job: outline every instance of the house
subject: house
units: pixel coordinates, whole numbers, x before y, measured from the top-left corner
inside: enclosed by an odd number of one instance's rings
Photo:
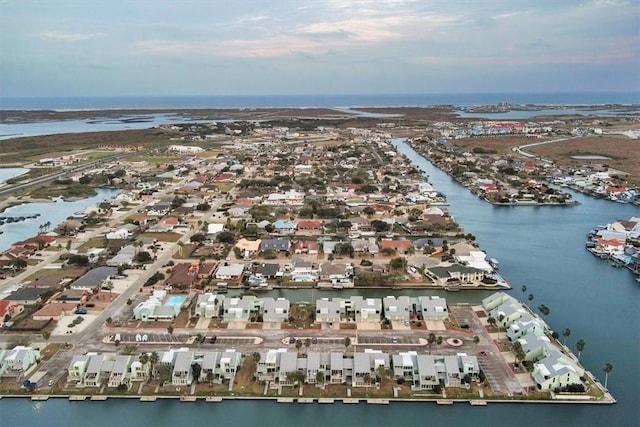
[[[27,287],[23,287],[18,289],[10,294],[3,299],[11,301],[24,306],[30,306],[38,304],[42,301],[42,295],[43,295],[49,292],[48,288]]]
[[[163,305],[163,302],[167,294],[166,290],[155,290],[146,300],[138,304],[133,310],[134,317],[136,320],[147,321],[171,321],[179,315],[181,308],[181,304]]]
[[[320,265],[319,279],[322,281],[329,281],[334,288],[349,288],[354,287],[353,272],[353,268],[350,264],[326,262]]]
[[[513,322],[526,316],[530,316],[528,310],[517,300],[514,299],[510,301],[507,301],[490,311],[490,316],[494,318],[498,326],[504,328],[508,328]]]
[[[190,385],[193,381],[193,375],[191,366],[193,361],[193,351],[186,349],[181,349],[175,352],[175,356],[172,373],[171,384],[175,386],[185,386]]]
[[[260,301],[254,296],[246,295],[241,298],[225,298],[223,302],[223,319],[225,322],[234,321],[248,321],[253,313],[257,313],[260,308]]]
[[[411,241],[407,240],[398,240],[382,239],[380,242],[380,251],[385,249],[389,250],[393,250],[399,254],[405,254],[412,246]]]
[[[409,296],[401,296],[397,297],[393,296],[387,296],[382,299],[384,310],[384,317],[389,320],[394,321],[409,321],[412,313],[412,305]]]
[[[137,248],[133,245],[128,245],[121,248],[115,256],[107,261],[106,264],[107,266],[116,267],[133,264],[134,257],[137,253]]]
[[[90,290],[100,288],[108,281],[110,277],[118,274],[118,269],[115,267],[98,267],[91,270],[86,273],[71,284],[71,289]]]
[[[528,314],[525,314],[519,319],[510,324],[507,330],[507,338],[512,342],[528,334],[534,334],[540,336],[544,335],[546,323],[534,318]]]
[[[220,223],[211,223],[207,225],[207,234],[211,235],[215,235],[223,231],[224,231],[224,224]]]
[[[315,323],[339,323],[341,319],[341,314],[342,312],[340,300],[339,298],[335,298],[331,300],[327,298],[323,298],[316,301],[316,310]]]
[[[108,387],[118,387],[123,384],[128,386],[130,382],[130,366],[133,361],[133,357],[129,355],[118,355],[115,359],[113,365],[108,381]]]
[[[85,374],[83,380],[83,385],[89,387],[97,387],[101,386],[103,381],[110,376],[110,373],[113,366],[113,360],[102,355],[98,354],[92,354],[89,358]]]
[[[306,240],[298,240],[294,245],[294,254],[304,254],[317,255],[318,253],[319,246],[316,241]]]
[[[296,225],[297,230],[300,234],[304,234],[319,233],[322,229],[322,222],[317,220],[300,220]]]
[[[281,352],[280,355],[278,367],[278,375],[277,380],[280,386],[291,386],[295,384],[291,379],[290,375],[296,373],[298,370],[297,357],[297,353],[291,352]]]
[[[551,344],[549,338],[545,335],[538,335],[534,333],[529,333],[517,339],[521,346],[524,353],[524,360],[528,362],[540,360],[548,356],[551,348]]]
[[[248,259],[256,255],[260,250],[262,242],[260,239],[253,241],[242,238],[236,244],[236,248],[238,248],[242,254],[245,259]]]
[[[330,352],[330,368],[329,383],[334,384],[340,384],[345,383],[347,379],[344,354],[340,352]]]
[[[71,361],[67,370],[68,372],[67,381],[70,383],[74,383],[78,385],[82,385],[90,357],[97,353],[88,353],[85,355],[74,355]]]
[[[261,242],[260,250],[263,252],[270,250],[277,252],[288,252],[291,247],[291,243],[289,239],[266,239]]]
[[[263,318],[263,322],[283,322],[287,321],[289,316],[290,304],[288,300],[284,298],[280,298],[274,299],[270,297],[262,298],[263,308],[262,307]]]
[[[516,299],[509,295],[504,292],[497,292],[487,297],[482,300],[482,305],[485,311],[488,312],[494,309],[502,304],[507,301],[516,301]]]
[[[256,371],[256,378],[260,381],[274,381],[278,378],[279,364],[281,354],[287,352],[287,348],[281,348],[277,349],[271,349],[265,352],[265,351],[260,352],[260,358],[257,364]]]
[[[280,270],[280,265],[275,263],[261,263],[256,266],[254,271],[254,275],[260,278],[273,279],[281,275]]]
[[[290,234],[294,232],[296,228],[296,224],[292,221],[284,220],[277,220],[272,224],[274,228],[275,232],[282,234]]]
[[[8,352],[0,362],[0,376],[14,376],[16,377],[24,375],[33,367],[40,362],[40,358],[41,358],[39,350],[30,347],[22,346],[16,346]]]
[[[0,300],[0,327],[2,326],[11,319],[24,311],[24,305],[16,301],[8,300]]]
[[[171,271],[171,276],[166,280],[165,284],[169,286],[180,288],[190,288],[204,280],[208,279],[212,274],[216,266],[214,263],[203,263],[197,261],[190,263],[179,263],[174,266]]]
[[[418,298],[418,306],[419,313],[415,313],[423,320],[438,320],[443,321],[448,319],[448,312],[446,299],[435,296],[427,297],[429,296],[423,296]]]
[[[120,229],[107,233],[105,236],[106,239],[130,239],[134,236],[133,235],[128,229],[124,228],[120,228]]]
[[[56,302],[52,303],[46,304],[39,310],[35,312],[32,316],[33,320],[38,321],[46,321],[52,319],[58,321],[64,316],[72,315],[77,308],[77,303],[70,303]]]
[[[583,384],[581,379],[584,375],[584,369],[571,358],[554,348],[548,356],[534,364],[532,376],[539,390],[551,390],[560,389],[572,384]]]
[[[220,315],[220,310],[224,303],[224,295],[218,295],[208,292],[198,296],[196,304],[195,311],[196,315],[208,318],[218,318]]]
[[[449,266],[439,266],[427,268],[425,270],[425,274],[434,281],[435,284],[443,286],[450,284],[471,283],[481,281],[485,276],[486,272],[483,270],[458,264],[453,264]]]
[[[215,274],[215,278],[219,280],[238,280],[241,278],[244,271],[244,265],[238,263],[232,264],[228,264],[224,264],[219,266]]]
[[[361,296],[353,296],[346,300],[345,301],[345,307],[347,314],[353,317],[356,322],[378,322],[381,320],[382,312],[382,301],[378,298],[364,298]]]
[[[389,368],[390,364],[389,354],[383,352],[379,350],[366,350],[363,352],[358,352],[354,353],[353,364],[352,387],[366,386],[371,384],[372,379],[376,378],[377,374],[380,370]]]

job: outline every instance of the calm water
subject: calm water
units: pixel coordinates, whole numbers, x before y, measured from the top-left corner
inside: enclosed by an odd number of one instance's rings
[[[15,242],[27,239],[34,236],[41,231],[39,227],[47,222],[51,223],[50,231],[52,230],[75,212],[82,211],[88,207],[95,206],[104,200],[112,197],[118,194],[120,190],[104,189],[98,189],[96,195],[92,197],[71,202],[59,201],[47,203],[30,203],[19,205],[6,209],[0,216],[10,216],[14,217],[25,216],[29,216],[40,213],[39,217],[25,220],[20,222],[8,223],[0,226],[0,251],[6,250]]]
[[[611,268],[584,250],[585,234],[595,225],[640,214],[638,207],[608,202],[575,195],[582,205],[574,207],[526,207],[512,208],[494,207],[481,201],[419,156],[404,143],[396,141],[396,145],[427,173],[437,188],[447,194],[453,215],[470,232],[477,236],[481,246],[500,261],[502,273],[516,288],[514,295],[520,296],[519,288],[524,283],[535,296],[534,305],[545,304],[552,310],[547,322],[558,332],[568,327],[573,331],[568,343],[573,347],[580,337],[587,342],[582,358],[584,366],[603,380],[602,365],[609,362],[615,368],[609,379],[609,388],[618,401],[617,405],[491,404],[486,407],[472,407],[467,404],[456,404],[450,407],[416,403],[395,403],[388,406],[362,405],[279,404],[259,401],[225,402],[220,404],[167,402],[141,403],[136,401],[78,402],[59,400],[38,402],[0,399],[0,426],[37,425],[83,426],[89,424],[99,426],[128,425],[136,426],[233,425],[295,426],[300,425],[354,426],[439,425],[464,426],[635,426],[640,425],[639,386],[640,371],[638,356],[640,350],[638,301],[640,289],[627,270]],[[299,290],[300,299],[310,299],[309,291]],[[450,298],[461,298],[465,292],[459,292]],[[477,300],[479,295],[472,293],[470,299]]]
[[[0,186],[10,179],[18,176],[28,172],[30,170],[23,168],[0,168]]]

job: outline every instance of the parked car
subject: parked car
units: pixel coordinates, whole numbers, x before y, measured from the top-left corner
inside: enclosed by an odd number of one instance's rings
[[[318,340],[317,337],[312,337],[311,342],[313,344],[317,344]]]
[[[75,314],[81,315],[85,315],[87,314],[87,310],[83,308],[80,308],[75,311]]]
[[[210,343],[212,343],[212,344],[216,342],[217,338],[217,336],[212,336],[210,339]]]

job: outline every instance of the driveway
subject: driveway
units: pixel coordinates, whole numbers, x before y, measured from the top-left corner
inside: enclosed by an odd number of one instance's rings
[[[410,324],[405,324],[405,321],[397,320],[393,320],[391,321],[392,329],[395,331],[406,331],[411,330],[411,328]]]

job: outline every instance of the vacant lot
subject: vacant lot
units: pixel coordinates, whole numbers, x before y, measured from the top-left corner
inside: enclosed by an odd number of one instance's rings
[[[517,155],[517,154],[511,151],[511,147],[544,141],[544,139],[535,139],[523,136],[501,136],[499,137],[480,137],[460,139],[453,142],[454,145],[464,148],[469,151],[479,153],[506,155],[506,154]]]
[[[587,137],[568,140],[552,144],[548,144],[529,148],[528,150],[546,158],[565,163],[579,165],[592,163],[597,164],[606,164],[613,168],[620,170],[629,174],[628,181],[635,184],[640,184],[640,140],[632,140],[624,137],[610,136],[602,136],[600,137]],[[609,160],[592,160],[575,159],[571,157],[581,155],[599,155],[612,158]]]

